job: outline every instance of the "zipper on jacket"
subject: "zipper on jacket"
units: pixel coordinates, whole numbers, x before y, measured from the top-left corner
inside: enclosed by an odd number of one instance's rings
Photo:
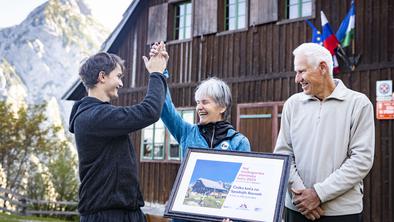
[[[214,124],[213,127],[213,132],[211,140],[210,148],[213,149],[213,141],[215,134],[215,127],[216,129],[215,125],[217,124]]]

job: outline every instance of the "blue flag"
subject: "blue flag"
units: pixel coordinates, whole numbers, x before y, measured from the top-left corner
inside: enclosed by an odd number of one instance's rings
[[[305,21],[309,24],[308,25],[312,28],[312,42],[315,43],[322,45],[323,43],[321,35],[321,32],[308,20]]]

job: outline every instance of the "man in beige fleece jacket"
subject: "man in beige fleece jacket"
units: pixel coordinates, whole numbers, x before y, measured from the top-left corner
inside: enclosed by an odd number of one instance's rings
[[[290,222],[307,221],[311,220],[328,221],[362,221],[363,178],[367,175],[373,163],[375,139],[374,116],[373,107],[370,101],[364,94],[348,89],[341,80],[333,78],[333,64],[330,52],[322,46],[312,43],[304,43],[293,51],[294,56],[295,82],[301,85],[303,92],[295,94],[286,101],[282,112],[281,127],[275,149],[275,153],[290,154],[293,158],[289,182],[289,191],[286,197],[286,208],[285,221]]]

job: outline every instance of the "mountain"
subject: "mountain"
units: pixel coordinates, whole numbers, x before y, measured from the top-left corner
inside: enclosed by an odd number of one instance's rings
[[[72,102],[61,101],[61,97],[78,78],[78,70],[81,60],[98,51],[109,33],[103,26],[95,21],[88,7],[83,0],[49,0],[32,11],[21,24],[11,27],[0,29],[0,100],[9,102],[14,110],[25,104],[46,104],[45,112],[48,118],[48,123],[58,125],[67,126],[68,118]],[[66,172],[73,176],[77,168],[73,160],[76,155],[76,150],[69,141],[65,155],[58,153],[50,161],[46,155],[31,153],[23,168],[30,169],[24,171],[18,170],[18,166],[23,164],[24,157],[19,157],[10,165],[0,163],[0,181],[3,186],[5,180],[14,179],[13,188],[27,195],[29,187],[38,188],[29,180],[34,177],[38,184],[43,184],[44,190],[38,191],[43,193],[47,192],[44,197],[54,201],[60,193],[56,193],[59,189],[55,192],[54,184],[61,184],[57,179],[62,178],[54,171],[50,171],[48,165],[55,162],[69,167]],[[61,130],[55,136],[58,141],[67,141],[65,129]],[[10,178],[5,178],[4,172],[21,172],[20,176],[15,178],[13,173]],[[71,178],[68,182],[74,182]]]
[[[0,98],[19,103],[24,100],[28,103],[35,103],[50,102],[54,110],[59,109],[63,116],[63,122],[67,122],[67,117],[71,103],[59,99],[78,77],[78,68],[82,59],[99,50],[101,44],[110,33],[102,25],[95,21],[86,3],[82,0],[49,0],[32,11],[21,24],[8,28],[0,29]],[[48,107],[52,117],[56,123],[59,117],[54,116],[54,112],[50,111],[51,107]]]
[[[11,104],[14,109],[14,110],[21,105],[25,104],[25,99],[27,95],[27,90],[25,85],[13,68],[5,59],[1,59],[3,60],[0,60],[0,100],[6,100]]]

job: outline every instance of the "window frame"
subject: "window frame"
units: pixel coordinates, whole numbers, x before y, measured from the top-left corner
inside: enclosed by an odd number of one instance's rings
[[[193,20],[193,5],[191,0],[186,0],[188,1],[181,1],[174,3],[173,17],[172,40],[175,41],[186,41],[191,39],[192,38]],[[180,15],[180,7],[183,7],[181,6],[185,7],[185,13],[184,15]],[[183,38],[180,38],[180,35],[177,36],[177,31],[181,32],[178,30],[183,30]],[[189,14],[190,18],[190,26],[185,25],[187,24],[187,17]],[[191,28],[188,30],[190,30],[189,37],[186,37],[186,31],[188,27]],[[189,13],[188,15],[187,6],[189,4],[191,8],[190,15]],[[180,27],[180,20],[183,18],[184,26]],[[178,18],[179,16],[179,24],[177,24]],[[179,9],[179,13],[178,15],[178,11]]]
[[[141,153],[140,157],[141,161],[147,160],[154,161],[160,161],[165,159],[166,158],[165,154],[166,138],[166,130],[167,130],[163,122],[163,126],[164,132],[163,151],[163,155],[158,158],[155,158],[154,154],[155,146],[156,125],[158,122],[153,123],[155,124],[150,125],[142,130],[141,135]],[[148,144],[152,145],[152,149],[151,153],[150,158],[147,158],[144,154],[144,145],[149,143],[145,143],[144,140],[144,133],[146,129],[151,129],[152,131],[152,142]]]
[[[309,17],[313,15],[314,1],[312,0],[296,0],[297,2],[298,3],[291,4],[290,1],[292,0],[287,0],[286,5],[286,11],[285,17],[289,20],[297,19],[302,18]],[[303,5],[307,3],[311,3],[311,14],[309,15],[304,16],[302,15],[303,11]],[[289,18],[290,14],[290,7],[296,5],[297,7],[297,12],[298,16],[293,18]]]
[[[144,155],[144,130],[152,126],[155,126],[156,122],[155,123],[141,130],[140,147],[140,161],[143,162],[156,162],[154,163],[161,162],[180,163],[183,155],[181,146],[178,143],[179,149],[179,158],[175,157],[171,158],[170,156],[171,140],[171,135],[169,131],[163,122],[164,128],[164,134],[163,154],[163,158],[160,159],[158,158],[155,159],[152,151],[151,158],[146,158]],[[179,112],[183,119],[183,113],[188,112],[192,112],[193,116],[193,124],[196,124],[197,120],[196,112],[195,107],[180,107],[182,108],[177,108],[178,114]],[[152,140],[153,148],[154,149],[155,132],[155,128],[153,128],[153,136]]]
[[[284,0],[286,1],[279,1],[279,3],[280,3],[278,7],[284,9],[279,11],[279,16],[281,19],[275,24],[279,25],[286,24],[294,22],[303,21],[307,19],[315,19],[316,17],[316,0],[310,0],[311,4],[312,4],[311,15],[302,17],[299,17],[291,19],[288,18],[288,10],[289,0]]]
[[[180,144],[178,142],[179,150],[179,158],[173,158],[168,155],[172,152],[170,152],[171,144],[171,135],[167,128],[166,129],[166,130],[168,138],[168,142],[166,143],[167,147],[166,160],[172,161],[173,160],[180,161],[183,155],[182,148]],[[187,112],[191,112],[193,117],[193,124],[195,124],[197,120],[196,115],[196,111],[194,107],[192,108],[181,108],[177,109],[178,112],[181,116],[183,120],[184,118],[184,114]]]
[[[223,24],[223,31],[226,32],[231,32],[240,31],[244,30],[248,28],[248,7],[249,5],[247,0],[233,0],[236,2],[232,4],[230,4],[230,0],[222,0],[224,1],[223,6],[224,6],[224,10],[223,17],[224,15]],[[228,12],[231,5],[235,5],[235,14],[237,14],[233,17],[230,17],[229,13]],[[244,3],[245,5],[245,10],[243,15],[240,15],[239,12],[239,3]],[[243,16],[245,21],[244,27],[238,27],[238,19],[242,16]],[[230,20],[231,18],[235,18],[235,27],[234,29],[230,29]]]

